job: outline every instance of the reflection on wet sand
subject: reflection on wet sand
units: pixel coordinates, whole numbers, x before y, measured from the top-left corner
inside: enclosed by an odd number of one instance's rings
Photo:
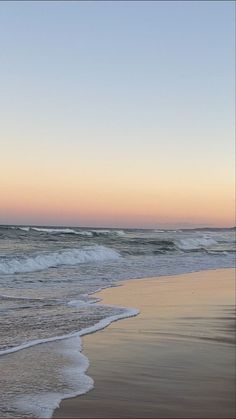
[[[99,294],[104,303],[139,308],[141,312],[139,316],[114,323],[108,328],[93,335],[83,337],[84,353],[90,360],[90,367],[87,373],[95,380],[95,388],[84,396],[63,401],[61,407],[55,413],[55,417],[120,418],[136,417],[143,418],[233,418],[235,414],[235,360],[234,303],[235,273],[233,269],[206,271],[166,278],[130,281],[117,288],[104,290]]]

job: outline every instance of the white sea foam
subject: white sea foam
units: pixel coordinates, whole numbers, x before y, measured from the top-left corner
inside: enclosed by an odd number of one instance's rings
[[[52,234],[74,234],[84,236],[92,237],[93,234],[89,231],[83,230],[76,230],[69,228],[46,228],[32,227],[31,229],[34,231],[47,233]]]
[[[42,393],[43,394],[33,394],[27,395],[20,397],[16,397],[15,401],[12,404],[14,409],[16,409],[20,413],[32,417],[47,419],[51,418],[55,409],[58,408],[60,403],[63,398],[63,394],[58,392],[47,392],[46,394]],[[68,397],[74,397],[72,395]]]
[[[214,239],[206,237],[203,237],[199,238],[186,238],[178,240],[175,241],[176,246],[180,249],[183,250],[191,250],[198,249],[207,248],[216,244],[217,244],[217,240],[216,242]]]
[[[79,331],[60,336],[55,336],[50,338],[38,339],[27,342],[12,348],[0,351],[0,356],[12,353],[40,344],[56,341],[67,339],[72,337],[81,336],[96,332],[98,330],[104,329],[106,327],[111,323],[120,319],[125,318],[136,316],[139,312],[139,309],[129,308],[129,309],[121,307],[113,306],[114,308],[119,309],[123,309],[123,312],[116,315],[110,316],[106,318],[101,320],[93,326],[90,326]]]
[[[71,249],[54,252],[47,253],[43,253],[30,257],[20,258],[10,258],[0,262],[0,273],[5,274],[12,274],[17,273],[32,272],[41,270],[62,265],[74,265],[89,262],[100,262],[108,260],[114,260],[120,258],[119,253],[112,249],[102,246],[96,245],[94,246],[88,246],[78,249]]]
[[[62,233],[66,234],[66,233],[70,234],[73,233],[74,235],[75,231],[75,230],[68,228],[62,229],[46,228],[31,227],[32,230],[40,232],[53,233]]]
[[[67,364],[60,372],[63,376],[63,380],[65,380],[65,389],[63,391],[51,391],[45,392],[45,389],[39,392],[16,397],[12,404],[13,408],[17,409],[20,414],[25,414],[28,416],[48,419],[52,417],[54,411],[60,404],[61,400],[84,394],[93,388],[94,384],[93,379],[86,374],[89,364],[89,360],[80,352],[82,348],[81,336],[95,332],[106,327],[111,323],[120,319],[135,316],[139,313],[139,310],[123,308],[123,312],[116,315],[113,315],[101,320],[95,325],[85,328],[80,331],[67,335],[46,339],[36,340],[5,351],[1,351],[0,355],[4,355],[21,350],[28,347],[36,345],[55,341],[64,340],[63,345],[58,345],[58,352],[69,357],[71,361],[69,365]]]
[[[27,226],[25,227],[10,227],[13,229],[18,229],[27,232],[33,231],[38,232],[52,234],[74,234],[76,235],[89,237],[96,236],[116,236],[121,237],[125,236],[125,232],[122,230],[90,229],[87,230],[83,229],[61,228],[57,228],[37,227]]]
[[[89,366],[89,361],[87,357],[81,353],[82,347],[81,338],[78,336],[74,338],[64,341],[63,345],[58,346],[57,352],[65,356],[70,360],[70,364],[64,367],[61,372],[67,385],[68,389],[63,392],[54,391],[56,392],[49,391],[45,393],[34,393],[16,397],[13,406],[21,413],[35,417],[48,419],[52,417],[54,411],[60,404],[61,400],[81,395],[86,393],[94,387],[94,383],[93,379],[85,374]]]
[[[125,236],[125,232],[122,230],[114,230],[96,229],[92,229],[94,230],[90,230],[93,235],[98,236],[116,236],[121,237]]]
[[[93,236],[92,232],[85,230],[77,230],[69,228],[56,228],[36,227],[28,226],[24,227],[14,227],[14,226],[10,228],[20,230],[27,232],[31,232],[32,231],[45,233],[50,234],[73,234],[81,236],[91,237]]]
[[[28,347],[49,342],[68,339],[68,343],[67,348],[63,347],[63,353],[67,352],[68,357],[73,357],[75,362],[73,367],[66,367],[64,370],[64,377],[68,383],[68,387],[73,390],[68,390],[63,393],[56,392],[52,392],[33,394],[29,394],[25,396],[17,397],[13,405],[19,412],[29,414],[35,417],[48,419],[52,417],[54,411],[60,404],[61,400],[84,394],[93,388],[94,384],[92,378],[86,375],[89,364],[89,360],[80,352],[82,347],[81,341],[80,337],[97,331],[103,329],[113,322],[123,318],[126,318],[136,316],[140,310],[123,308],[123,313],[122,313],[105,318],[93,326],[84,329],[78,332],[63,336],[29,342],[25,345],[21,345],[10,350],[2,351],[1,350],[0,355],[4,355],[21,350]],[[77,338],[76,345],[72,346],[71,342],[71,338]]]
[[[79,231],[75,231],[75,234],[81,236],[91,237],[93,236],[92,232],[83,230],[83,231],[81,230]]]

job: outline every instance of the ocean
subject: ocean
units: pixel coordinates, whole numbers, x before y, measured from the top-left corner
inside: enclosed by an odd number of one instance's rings
[[[86,374],[89,362],[81,352],[81,336],[105,327],[112,321],[125,317],[137,315],[139,310],[133,306],[129,310],[121,307],[103,306],[101,300],[92,296],[95,292],[104,288],[118,286],[119,280],[178,274],[210,269],[235,267],[235,229],[216,229],[212,228],[175,230],[109,229],[65,227],[15,226],[0,226],[0,292],[1,306],[0,343],[1,381],[0,416],[6,418],[28,418],[37,417],[50,418],[54,410],[63,398],[85,393],[93,387],[93,379]]]

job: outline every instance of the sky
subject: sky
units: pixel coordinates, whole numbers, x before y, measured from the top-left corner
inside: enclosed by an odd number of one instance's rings
[[[33,1],[0,1],[0,224],[136,227],[235,226],[234,144],[235,40],[234,1]]]

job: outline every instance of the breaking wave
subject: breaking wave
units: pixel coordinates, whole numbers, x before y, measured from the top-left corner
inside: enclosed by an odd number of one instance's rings
[[[73,234],[81,236],[91,237],[106,236],[116,236],[121,237],[125,236],[125,232],[122,230],[115,230],[93,229],[87,229],[89,230],[83,229],[61,228],[53,228],[39,227],[25,226],[23,227],[11,227],[11,229],[15,229],[20,230],[26,232],[36,232],[50,234]]]
[[[94,237],[99,236],[116,236],[121,237],[125,236],[125,232],[122,230],[104,230],[98,229],[96,230],[91,230],[91,232]]]
[[[108,260],[115,260],[121,257],[119,253],[112,249],[101,246],[96,245],[94,246],[88,246],[81,249],[71,249],[54,252],[47,253],[43,253],[29,257],[21,257],[7,258],[2,262],[0,264],[0,273],[5,274],[11,274],[37,271],[62,265],[73,265],[80,264],[88,262],[100,262]]]
[[[217,245],[217,241],[211,238],[206,237],[203,237],[199,238],[188,238],[182,239],[175,241],[176,246],[181,250],[196,250],[201,249],[208,248],[212,246]]]
[[[52,234],[76,234],[76,235],[92,237],[93,236],[92,232],[89,231],[77,230],[69,228],[57,228],[31,227],[27,226],[29,227],[17,227],[17,229],[25,232],[29,232],[33,231],[41,233]]]

